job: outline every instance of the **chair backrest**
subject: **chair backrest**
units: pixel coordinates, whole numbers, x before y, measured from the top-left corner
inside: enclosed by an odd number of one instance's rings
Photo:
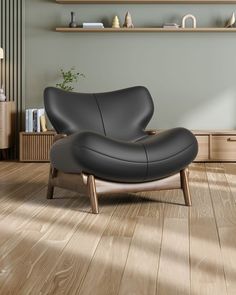
[[[149,92],[145,87],[138,86],[125,89],[104,93],[90,94],[67,92],[57,88],[51,87],[46,88],[44,94],[44,101],[46,112],[53,126],[58,133],[72,134],[79,131],[92,131],[121,140],[130,141],[138,139],[145,135],[144,130],[152,117],[154,109],[153,101]]]

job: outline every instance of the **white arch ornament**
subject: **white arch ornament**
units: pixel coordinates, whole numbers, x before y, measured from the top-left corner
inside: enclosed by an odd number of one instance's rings
[[[189,19],[191,19],[193,24],[193,28],[196,28],[196,20],[195,16],[191,15],[192,14],[188,14],[184,16],[182,20],[182,28],[186,28],[186,21]]]

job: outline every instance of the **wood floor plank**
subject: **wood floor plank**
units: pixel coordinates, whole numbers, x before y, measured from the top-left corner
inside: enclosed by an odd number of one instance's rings
[[[164,224],[162,246],[159,270],[158,281],[158,294],[170,295],[175,294],[180,294],[184,295],[190,293],[190,283],[189,264],[188,231],[188,226],[185,220],[171,218],[165,220]]]
[[[42,172],[31,178],[31,180],[25,182],[23,186],[17,187],[19,188],[8,194],[4,201],[1,202],[0,207],[0,219],[2,219],[13,212],[19,207],[30,199],[33,200],[36,193],[46,187],[48,179],[48,177],[44,172]]]
[[[217,165],[207,164],[207,173],[208,179],[214,211],[218,229],[218,231],[223,259],[227,291],[229,295],[236,294],[236,246],[236,206],[235,201],[228,183],[223,166],[219,164]]]
[[[101,213],[97,215],[89,214],[90,206],[88,198],[80,197],[75,193],[56,188],[55,199],[46,200],[46,186],[48,174],[48,164],[0,162],[0,294],[23,295],[91,295],[173,295],[177,294],[206,295],[236,295],[236,289],[236,164],[195,164],[190,167],[190,188],[193,204],[191,208],[184,206],[184,198],[181,190],[153,192],[102,197],[99,200]]]
[[[13,173],[18,172],[16,171],[23,172],[21,171],[26,171],[26,168],[34,167],[35,166],[31,163],[27,163],[13,162],[4,162],[0,161],[0,175],[1,179],[3,178],[7,179],[6,178]]]
[[[217,224],[219,228],[224,227],[234,227],[236,224],[236,205],[225,175],[223,166],[220,164],[210,164],[210,163],[206,165],[207,169],[207,173],[210,190],[212,198],[213,206],[215,213]]]
[[[205,165],[195,164],[190,169],[190,190],[192,197],[192,207],[190,213],[190,254],[191,276],[191,294],[212,295],[210,294],[221,295],[227,294],[226,285],[224,274],[223,263],[219,241],[216,224],[214,216],[206,172]]]
[[[166,199],[163,195],[163,191],[155,191],[151,192],[143,192],[141,195],[143,199],[138,216],[139,216],[130,248],[129,254],[120,290],[121,293],[134,294],[155,294],[156,288],[158,268],[159,267],[160,251],[162,239],[163,223],[163,216]],[[152,256],[153,260],[142,257],[145,255],[138,255],[140,249],[136,247],[136,243],[141,246],[144,252],[147,247],[147,253],[149,253],[149,249],[153,247],[154,252]],[[145,269],[149,272],[150,278],[144,274],[140,277],[138,276],[140,268],[143,264]],[[151,229],[146,232],[142,230],[144,223],[148,223]],[[149,245],[149,240],[156,240]],[[155,280],[154,277],[154,272],[155,274]]]
[[[24,175],[28,170],[28,172],[30,171],[32,176],[32,168],[37,169],[38,167],[42,167],[42,164],[41,164],[37,167],[36,165],[35,167],[33,163],[17,163],[16,161],[15,165],[8,167],[6,167],[2,170],[0,170],[0,177],[1,175],[0,182],[2,183],[7,182],[11,179],[17,176]]]
[[[70,239],[78,224],[87,213],[81,212],[78,217],[78,211],[74,209],[78,208],[78,201],[74,200],[54,200],[59,206],[57,207],[46,207],[38,216],[25,226],[23,231],[24,239],[6,256],[0,262],[5,264],[4,266],[8,273],[8,275],[2,282],[0,290],[3,294],[8,294],[9,290],[14,286],[17,287],[18,294],[27,294],[35,289],[36,284],[42,282],[42,278],[40,276],[44,277],[47,271],[55,262]],[[80,205],[85,201],[80,201]],[[41,272],[44,268],[46,272]]]
[[[79,291],[80,295],[88,295],[95,292],[96,289],[96,295],[116,295],[119,289],[120,283],[126,262],[129,250],[131,240],[137,221],[137,217],[141,204],[139,198],[134,195],[127,198],[127,200],[124,195],[120,197],[120,201],[107,227],[102,236],[88,270],[88,272]],[[116,203],[119,198],[109,199]],[[91,280],[94,283],[91,285]],[[99,269],[99,275],[97,274]]]
[[[222,164],[224,169],[226,178],[229,186],[231,190],[231,192],[236,204],[236,164],[234,163],[226,163]]]
[[[26,170],[21,171],[17,170],[13,173],[10,175],[2,177],[0,177],[0,208],[4,207],[6,202],[8,202],[10,198],[10,195],[18,196],[18,193],[22,187],[23,187],[28,183],[36,176],[41,173],[45,173],[45,168],[46,166],[41,164],[41,165],[36,166],[33,170],[33,174],[32,171],[32,167],[35,167],[30,165],[31,169],[27,169],[30,167],[28,165],[26,169]]]
[[[16,165],[19,163],[15,162],[1,161],[0,162],[0,176],[5,175],[5,174],[10,172],[11,170],[16,168]]]
[[[96,294],[97,295],[114,295],[118,292],[121,280],[129,249],[130,243],[130,238],[126,237],[114,236],[103,236],[100,241],[96,251],[94,257],[91,262],[89,269],[83,284],[80,290],[79,289],[79,294],[84,295]]]
[[[39,256],[35,264],[32,264],[30,271],[27,275],[27,279],[24,284],[19,293],[23,295],[28,294],[34,294],[39,293],[39,291],[42,287],[45,281],[45,274],[50,274],[54,269],[56,264],[55,263],[60,257],[61,254],[68,243],[77,229],[79,225],[88,214],[88,203],[83,197],[83,200],[77,200],[73,201],[71,208],[74,212],[69,212],[60,218],[60,225],[56,221],[54,227],[50,229],[47,235],[42,238],[33,250],[32,256],[36,257]],[[78,205],[80,209],[87,209],[79,212],[76,210]],[[42,268],[46,272],[42,273]]]
[[[179,294],[183,295],[190,294],[190,276],[189,253],[189,234],[188,213],[189,207],[177,205],[183,203],[183,195],[181,190],[173,190],[171,191],[163,191],[163,200],[166,202],[164,212],[164,218],[162,242],[158,274],[157,287],[157,295],[170,295]]]
[[[3,217],[0,221],[0,230],[1,234],[0,245],[1,255],[2,253],[6,254],[5,251],[11,249],[12,242],[15,237],[13,236],[16,234],[18,235],[20,231],[24,228],[24,226],[40,213],[40,211],[48,205],[48,203],[45,197],[46,189],[42,189],[34,194],[33,198],[22,204],[14,211],[8,215]],[[5,243],[5,249],[1,248]],[[7,243],[8,240],[8,245]]]
[[[120,287],[119,295],[133,294],[138,295],[156,295],[156,284],[158,264],[161,245],[162,233],[162,225],[163,219],[161,214],[158,218],[140,217],[137,222],[137,223],[131,243],[128,257]]]
[[[59,201],[55,200],[46,200],[46,187],[43,188],[45,189],[37,190],[27,198],[27,201],[23,203],[12,212],[8,215],[4,215],[4,216],[0,221],[0,230],[1,234],[0,245],[0,258],[3,254],[5,255],[15,247],[23,238],[25,233],[24,229],[28,227],[28,224],[36,224],[40,226],[39,220],[44,224],[44,229],[46,224],[49,225],[48,219],[47,215],[45,218],[45,212],[50,211],[50,206],[56,207],[61,206],[68,201],[67,199]],[[62,197],[67,196],[71,197],[72,202],[74,194],[61,189],[59,189],[57,195],[58,197]],[[81,208],[78,206],[79,210]],[[25,196],[22,197],[25,199]],[[41,210],[45,209],[45,211]]]
[[[142,202],[138,215],[140,217],[145,217],[156,218],[158,219],[163,218],[164,202],[162,201],[163,193],[162,191],[156,191],[158,192],[152,191],[154,192],[143,192],[141,195],[143,199],[142,198]]]
[[[121,197],[114,197],[112,201],[116,203],[120,200],[120,202],[109,223],[109,224],[104,233],[104,235],[111,236],[115,236],[132,237],[136,223],[141,204],[142,199],[141,201],[136,195],[125,195]]]
[[[41,289],[41,294],[64,295],[69,294],[67,295],[79,294],[79,290],[88,271],[92,259],[103,234],[116,208],[116,204],[110,203],[105,200],[100,200],[100,214],[96,215],[90,214],[83,220],[64,250],[57,262],[55,269],[49,275],[46,279]]]

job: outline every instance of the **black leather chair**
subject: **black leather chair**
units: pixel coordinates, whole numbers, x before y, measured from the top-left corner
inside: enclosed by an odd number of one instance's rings
[[[90,94],[66,92],[59,89],[50,87],[45,89],[44,100],[46,112],[53,126],[58,134],[50,152],[51,167],[50,172],[47,197],[52,199],[54,186],[63,187],[87,194],[90,198],[93,213],[98,213],[98,203],[97,196],[101,194],[148,191],[183,188],[186,205],[191,205],[191,201],[188,184],[188,175],[186,167],[193,161],[197,154],[198,146],[195,136],[185,128],[176,128],[158,133],[154,131],[144,131],[154,112],[154,105],[149,91],[144,87],[139,86],[106,93]]]

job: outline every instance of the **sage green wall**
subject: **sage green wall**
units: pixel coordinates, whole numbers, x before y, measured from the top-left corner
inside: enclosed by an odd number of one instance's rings
[[[236,33],[163,33],[99,34],[57,33],[53,31],[56,26],[62,26],[67,24],[72,10],[76,12],[80,23],[84,21],[103,21],[110,26],[113,15],[118,15],[123,22],[125,12],[129,10],[133,17],[133,21],[136,26],[153,26],[160,25],[164,22],[180,22],[181,17],[187,13],[193,13],[197,18],[197,26],[210,26],[223,25],[226,19],[236,9],[236,5],[58,5],[54,1],[38,0],[26,0],[26,107],[43,106],[42,95],[44,87],[57,83],[59,69],[74,66],[86,74],[86,79],[80,81],[79,89],[83,92],[92,92],[107,91],[135,85],[144,85],[148,87],[155,101],[155,114],[150,127],[166,128],[174,126],[185,126],[189,128],[200,129],[212,128],[217,129],[236,128]]]

